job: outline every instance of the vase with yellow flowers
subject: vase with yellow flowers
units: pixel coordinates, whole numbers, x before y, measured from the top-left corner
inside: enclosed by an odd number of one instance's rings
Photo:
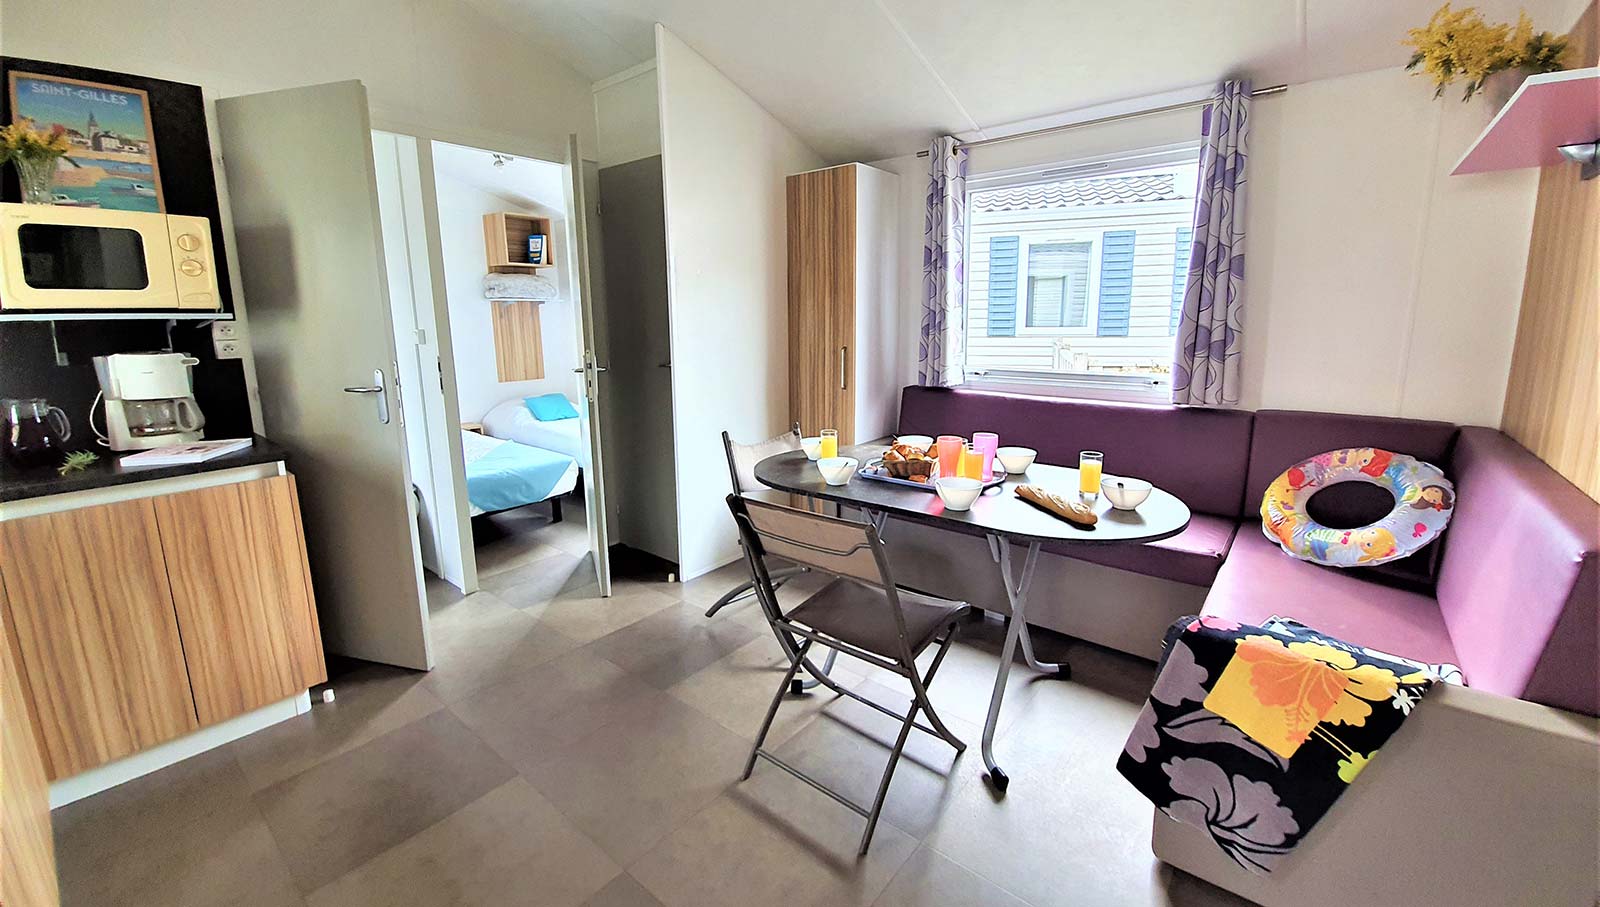
[[[1448,86],[1460,79],[1464,81],[1463,101],[1482,93],[1498,110],[1530,74],[1562,70],[1569,38],[1535,30],[1526,13],[1519,14],[1517,24],[1487,22],[1475,7],[1453,10],[1448,2],[1434,13],[1426,27],[1409,29],[1404,45],[1414,49],[1406,69],[1431,77],[1436,86],[1435,97],[1441,97]]]
[[[59,124],[47,131],[35,128],[29,120],[24,120],[0,128],[0,163],[8,161],[14,164],[18,172],[24,204],[51,204],[57,162],[71,150],[64,127]]]

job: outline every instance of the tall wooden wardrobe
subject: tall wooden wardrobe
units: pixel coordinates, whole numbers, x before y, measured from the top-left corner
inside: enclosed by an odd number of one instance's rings
[[[896,349],[896,213],[898,176],[856,162],[787,177],[788,291],[790,414],[808,436],[830,427],[838,430],[841,445],[867,442],[892,433],[897,408]]]

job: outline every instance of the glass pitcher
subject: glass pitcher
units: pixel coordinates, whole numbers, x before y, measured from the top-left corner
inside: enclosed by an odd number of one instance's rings
[[[58,465],[63,455],[63,443],[71,437],[70,425],[64,412],[41,398],[0,400],[0,427],[4,427],[0,440],[0,451],[11,464],[24,469],[47,465]]]

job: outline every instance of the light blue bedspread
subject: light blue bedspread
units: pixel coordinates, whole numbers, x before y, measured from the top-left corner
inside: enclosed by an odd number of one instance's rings
[[[574,461],[571,457],[543,449],[503,440],[474,458],[470,440],[466,466],[468,495],[471,505],[484,512],[494,512],[545,500]]]

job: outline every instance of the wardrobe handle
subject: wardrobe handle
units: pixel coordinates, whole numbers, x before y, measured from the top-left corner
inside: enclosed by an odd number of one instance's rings
[[[840,389],[843,390],[847,389],[847,367],[846,363],[847,357],[847,347],[841,346],[839,353],[839,375]]]

